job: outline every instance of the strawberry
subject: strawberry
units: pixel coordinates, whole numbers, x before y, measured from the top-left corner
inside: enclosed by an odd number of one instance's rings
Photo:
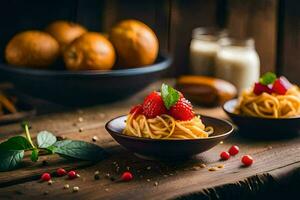
[[[143,114],[148,118],[155,118],[155,117],[160,115],[168,113],[167,112],[167,110],[165,106],[161,96],[159,92],[153,91],[155,92],[151,92],[145,99],[142,106],[143,110]]]
[[[130,114],[134,114],[139,115],[137,114],[142,114],[143,110],[142,105],[140,104],[136,105],[135,106],[131,108],[130,113]]]
[[[181,97],[177,102],[176,104],[171,107],[169,111],[170,115],[174,117],[175,119],[183,121],[191,120],[195,115],[193,111],[192,105],[191,104],[188,100],[183,97]]]

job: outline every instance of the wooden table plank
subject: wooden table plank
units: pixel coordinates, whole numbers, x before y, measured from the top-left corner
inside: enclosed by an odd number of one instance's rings
[[[212,149],[189,160],[173,162],[146,161],[136,157],[116,143],[104,129],[104,124],[108,119],[127,112],[131,105],[142,100],[145,93],[158,87],[158,83],[154,85],[127,101],[90,108],[59,113],[38,117],[31,121],[33,135],[42,130],[51,130],[57,135],[63,135],[68,138],[84,140],[91,142],[91,138],[95,135],[100,139],[96,143],[109,152],[109,158],[89,167],[89,163],[79,162],[72,163],[56,157],[42,156],[38,163],[25,162],[22,167],[11,172],[0,172],[0,199],[27,199],[31,198],[60,199],[130,199],[162,199],[173,198],[191,193],[205,191],[209,188],[215,188],[225,184],[236,182],[252,176],[275,175],[280,171],[289,171],[300,167],[300,138],[271,141],[259,141],[240,138],[237,134]],[[41,173],[46,171],[52,172],[59,167],[64,167],[68,169],[76,169],[82,177],[71,181],[64,178],[54,178],[54,184],[41,183],[37,180]],[[19,124],[0,126],[0,141],[16,134],[21,134]],[[225,162],[219,160],[219,153],[227,149],[234,144],[240,145],[240,153]],[[136,178],[128,183],[113,181],[104,177],[108,173],[117,179],[128,166]],[[223,118],[227,118],[221,108],[205,108],[195,107],[196,111],[202,114]],[[248,168],[241,167],[240,157],[245,154],[251,154],[255,160],[254,165]],[[72,193],[71,189],[67,190],[63,189],[64,184],[68,184],[72,187],[79,186],[81,190],[77,193]],[[208,171],[208,167],[216,166],[223,163],[226,167],[213,172]],[[93,180],[93,175],[96,170],[100,170],[101,180]],[[48,166],[42,166],[41,162],[46,159],[50,162]],[[208,166],[203,169],[196,167],[203,163]],[[119,171],[116,171],[115,161],[119,167]],[[49,191],[49,195],[43,195],[44,191]],[[83,118],[82,122],[78,121],[79,116]],[[77,131],[81,126],[82,132]],[[155,182],[159,183],[155,186]]]

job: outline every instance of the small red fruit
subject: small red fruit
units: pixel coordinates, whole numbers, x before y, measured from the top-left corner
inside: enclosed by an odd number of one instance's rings
[[[230,154],[228,152],[222,151],[224,152],[221,152],[220,156],[222,160],[228,160],[230,158]]]
[[[272,88],[273,92],[278,94],[280,95],[284,95],[287,91],[288,90],[285,86],[282,80],[280,78],[274,81],[276,82],[273,83],[273,87]]]
[[[239,147],[235,145],[233,146],[229,149],[229,154],[233,156],[239,153]]]
[[[255,82],[254,88],[253,90],[254,94],[259,95],[263,93],[264,92],[271,94],[272,93],[272,89],[270,89],[267,85],[263,85],[263,84],[257,82],[256,84]]]
[[[245,166],[249,166],[252,165],[253,161],[253,158],[249,155],[244,155],[242,158],[241,162],[242,160],[242,162]]]
[[[133,179],[133,176],[131,172],[127,171],[128,172],[124,172],[121,177],[121,180],[124,181],[129,181]]]
[[[48,173],[43,173],[41,177],[42,182],[43,181],[47,181],[51,180],[51,175]]]
[[[58,176],[63,176],[67,174],[66,170],[62,168],[59,168],[59,170],[58,168],[56,172]]]
[[[137,105],[131,108],[130,113],[130,114],[139,115],[137,114],[142,114],[143,110],[142,105],[140,104]]]
[[[68,177],[71,179],[73,179],[77,177],[76,174],[76,172],[72,170],[73,171],[69,171],[68,173]]]
[[[171,107],[169,111],[171,116],[178,120],[185,121],[191,120],[195,115],[193,111],[193,109],[191,103],[183,97],[179,99],[176,104]]]
[[[167,112],[167,110],[165,106],[162,98],[159,92],[157,92],[153,91],[155,92],[151,92],[145,99],[143,103],[142,110],[143,108],[143,114],[148,118],[155,118],[155,117],[160,115],[168,113]]]

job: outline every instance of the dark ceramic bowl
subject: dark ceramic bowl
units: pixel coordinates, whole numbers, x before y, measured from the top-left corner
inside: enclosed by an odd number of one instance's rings
[[[298,135],[300,130],[300,116],[295,117],[291,118],[282,118],[276,119],[256,117],[247,116],[239,115],[234,113],[234,109],[238,103],[238,99],[233,99],[228,101],[223,105],[223,109],[236,125],[238,128],[238,133],[244,136],[253,138],[270,139],[277,139],[289,137],[293,137]]]
[[[118,69],[107,71],[78,71],[56,70],[42,70],[10,66],[6,64],[0,64],[0,74],[4,80],[5,79],[14,83],[16,89],[32,96],[48,100],[59,104],[81,106],[110,102],[126,98],[141,90],[159,78],[171,64],[171,59],[167,56],[159,55],[155,63],[151,65],[138,68],[126,69]]]
[[[142,138],[124,135],[122,132],[125,126],[126,116],[117,117],[107,122],[105,128],[116,141],[121,145],[130,151],[134,152],[138,156],[148,159],[156,159],[167,160],[172,159],[187,158],[200,153],[208,150],[216,145],[230,135],[233,131],[233,126],[228,122],[224,120],[214,118],[201,115],[201,119],[206,126],[211,126],[214,128],[214,132],[211,136],[207,138],[195,139],[180,139],[168,140],[156,139]]]

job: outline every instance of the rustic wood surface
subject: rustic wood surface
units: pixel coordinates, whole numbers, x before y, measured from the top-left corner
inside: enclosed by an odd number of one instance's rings
[[[207,193],[213,189],[245,180],[250,177],[254,177],[249,182],[251,192],[255,191],[260,179],[256,179],[256,177],[276,177],[283,172],[288,172],[300,168],[300,138],[287,139],[278,141],[258,141],[241,138],[236,133],[223,143],[202,154],[197,155],[192,159],[184,161],[170,162],[147,161],[136,157],[116,143],[104,129],[105,123],[111,118],[128,112],[131,105],[141,101],[146,93],[159,87],[160,83],[156,83],[130,99],[125,101],[83,109],[77,109],[36,117],[30,121],[32,127],[31,132],[33,136],[40,130],[48,130],[62,137],[91,141],[93,136],[100,138],[96,143],[102,147],[110,154],[109,158],[96,164],[85,162],[72,162],[53,156],[42,156],[38,162],[34,164],[26,159],[18,169],[8,172],[0,172],[0,199],[118,199],[169,199],[199,192]],[[81,177],[74,180],[54,177],[52,186],[38,180],[41,173],[46,172],[54,172],[59,166],[68,169],[77,169]],[[13,135],[22,134],[19,124],[0,126],[0,142]],[[233,144],[240,145],[240,153],[227,161],[219,161],[219,152],[226,150]],[[108,172],[114,178],[118,179],[123,171],[127,170],[128,166],[136,178],[130,182],[113,181],[105,177]],[[226,119],[225,113],[219,108],[204,108],[196,107],[196,111],[203,114]],[[241,166],[240,157],[245,154],[251,154],[256,162],[250,167],[246,168]],[[209,167],[213,167],[224,164],[224,168],[209,172]],[[101,180],[94,180],[94,174],[96,170],[100,170]],[[74,186],[80,186],[80,191],[76,193],[71,192]],[[70,189],[63,189],[65,184],[70,184]],[[44,166],[42,162],[48,160],[48,165]],[[206,168],[199,168],[200,164],[205,164]],[[234,186],[238,189],[243,183]],[[48,190],[47,196],[43,193]],[[118,172],[116,165],[120,167]]]

